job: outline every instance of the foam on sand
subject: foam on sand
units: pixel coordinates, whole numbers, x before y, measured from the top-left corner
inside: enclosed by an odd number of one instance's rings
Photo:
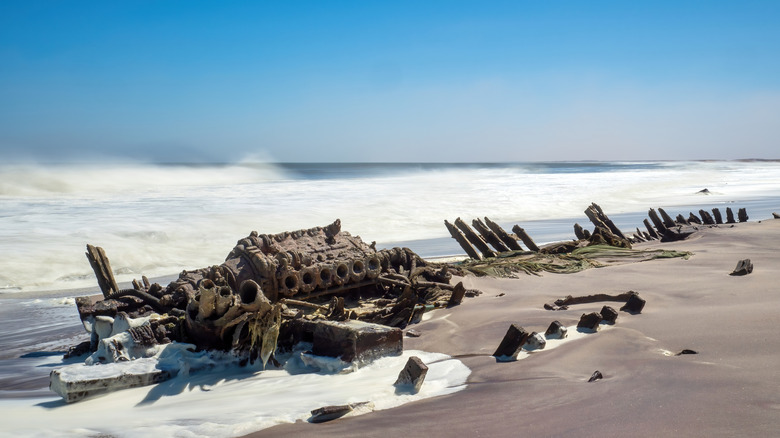
[[[311,410],[326,406],[372,401],[376,410],[386,409],[420,399],[448,394],[464,389],[470,370],[459,361],[443,354],[409,350],[400,356],[382,358],[353,372],[341,374],[311,372],[295,357],[289,359],[286,368],[262,371],[234,366],[225,366],[188,375],[184,373],[168,381],[152,386],[128,389],[68,405],[58,397],[8,400],[0,400],[0,409],[4,412],[3,432],[13,436],[77,436],[107,434],[119,437],[174,436],[199,436],[222,437],[238,436],[278,424],[308,419]],[[419,356],[429,367],[427,378],[419,393],[397,395],[393,383],[410,356]]]

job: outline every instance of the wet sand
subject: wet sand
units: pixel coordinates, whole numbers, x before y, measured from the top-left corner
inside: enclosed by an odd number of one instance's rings
[[[405,348],[440,352],[459,358],[472,370],[466,390],[454,394],[415,402],[395,408],[319,424],[301,422],[277,426],[248,435],[252,437],[307,436],[403,436],[410,433],[420,436],[574,436],[578,437],[657,436],[670,433],[676,436],[774,436],[780,428],[780,337],[777,329],[780,319],[780,220],[771,220],[705,228],[684,242],[641,244],[637,248],[663,248],[695,252],[691,259],[664,259],[592,269],[573,274],[548,274],[508,279],[464,277],[464,285],[484,291],[481,296],[465,300],[460,307],[434,311],[427,320],[412,327],[422,334],[420,338],[405,338]],[[543,331],[556,318],[565,325],[576,324],[582,313],[599,311],[604,303],[572,305],[567,311],[546,311],[542,304],[567,295],[614,294],[635,290],[648,302],[639,316],[621,312],[613,328],[517,362],[498,363],[491,356],[510,324],[517,323],[529,331]],[[747,276],[729,276],[739,259],[750,258],[756,269]],[[586,382],[596,369],[603,373],[603,380]],[[699,354],[673,355],[684,349],[693,349]]]

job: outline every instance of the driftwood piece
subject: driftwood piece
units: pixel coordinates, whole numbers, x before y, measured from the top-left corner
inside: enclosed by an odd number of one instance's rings
[[[659,214],[660,214],[663,221],[664,225],[668,228],[674,227],[675,225],[674,221],[671,218],[665,211],[664,209],[659,207],[658,210]]]
[[[700,215],[704,224],[709,225],[713,225],[716,223],[715,222],[711,215],[706,211],[700,208],[699,213]]]
[[[459,217],[454,221],[454,225],[461,230],[470,243],[474,245],[482,254],[486,258],[491,257],[495,257],[496,254],[490,249],[485,241],[476,233],[463,221]]]
[[[450,223],[445,219],[444,223],[451,235],[459,244],[469,257],[476,260],[482,260],[482,256],[473,248],[471,244],[463,233],[456,227]]]
[[[574,297],[570,295],[555,301],[555,305],[559,306],[599,302],[608,301],[627,302],[630,297],[637,294],[632,291],[615,295],[605,294],[597,294],[584,296]]]
[[[735,276],[742,276],[753,272],[753,265],[750,259],[743,259],[737,263],[736,267],[730,275]]]
[[[491,220],[487,217],[485,217],[485,223],[499,238],[510,250],[515,250],[519,251],[523,249],[517,241],[517,240],[513,238],[502,228],[496,223]]]
[[[582,226],[581,227],[578,223],[574,223],[574,233],[578,240],[584,240],[586,239]]]
[[[722,216],[721,213],[718,208],[713,208],[712,211],[716,224],[723,224]]]
[[[102,247],[97,247],[87,244],[87,250],[86,255],[95,274],[100,288],[105,298],[119,291],[118,287],[112,272],[109,260],[105,254],[105,252]]]
[[[643,219],[643,223],[648,231],[648,234],[654,239],[658,239],[659,235],[653,227],[652,227],[647,219]]]
[[[539,252],[539,248],[531,238],[525,231],[525,230],[517,225],[514,225],[512,231],[521,239],[528,249],[534,252]]]
[[[661,220],[655,210],[655,209],[652,208],[648,211],[648,215],[653,223],[659,234],[661,234],[665,233],[666,229],[666,227]]]
[[[586,216],[588,216],[589,220],[597,227],[607,228],[611,233],[620,238],[626,240],[626,237],[618,228],[606,215],[598,204],[592,203],[585,211]]]
[[[727,207],[726,210],[727,218],[727,222],[728,224],[732,224],[736,223],[733,212],[730,207]]]
[[[740,208],[738,211],[738,218],[739,222],[747,222],[748,220],[748,216],[745,208]]]
[[[499,252],[505,252],[510,250],[493,231],[489,229],[481,219],[477,218],[472,221],[472,224],[477,231],[481,234],[485,241],[491,245]]]

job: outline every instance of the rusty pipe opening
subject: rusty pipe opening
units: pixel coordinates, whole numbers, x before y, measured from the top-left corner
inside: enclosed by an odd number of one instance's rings
[[[300,289],[301,292],[308,293],[314,290],[318,286],[319,274],[319,268],[313,266],[303,268],[300,272],[300,276],[301,280]]]
[[[381,263],[379,257],[375,255],[368,257],[365,262],[366,270],[366,277],[370,279],[374,279],[378,277],[381,272]]]
[[[283,296],[290,297],[294,295],[298,292],[300,282],[296,271],[287,271],[283,276],[280,282],[280,289],[279,291]]]
[[[350,271],[349,267],[346,263],[342,262],[336,266],[335,271],[334,282],[339,285],[344,284],[348,282],[350,277]]]
[[[246,304],[253,303],[257,298],[259,294],[260,290],[260,286],[255,282],[251,280],[245,280],[241,285],[239,289],[239,295],[241,299],[241,302]]]
[[[333,283],[333,272],[331,266],[324,266],[320,268],[320,285],[324,288],[330,287]]]
[[[364,262],[361,260],[353,260],[350,266],[350,277],[353,282],[361,281],[366,275]]]

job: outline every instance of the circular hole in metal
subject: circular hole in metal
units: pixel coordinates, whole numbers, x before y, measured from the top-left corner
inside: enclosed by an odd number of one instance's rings
[[[361,261],[358,260],[353,263],[353,272],[358,273],[356,274],[362,273],[364,269],[364,265],[362,261]]]

